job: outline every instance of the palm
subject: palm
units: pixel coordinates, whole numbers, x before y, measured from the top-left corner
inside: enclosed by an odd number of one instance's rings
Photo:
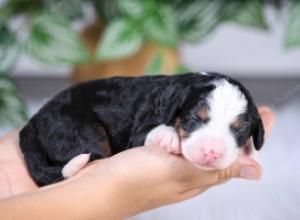
[[[38,187],[33,181],[30,176],[26,168],[22,155],[19,148],[18,141],[18,132],[16,131],[8,134],[0,140],[0,199],[6,197],[18,194],[24,192],[32,191]]]

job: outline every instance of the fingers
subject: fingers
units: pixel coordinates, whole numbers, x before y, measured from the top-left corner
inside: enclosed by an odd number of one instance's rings
[[[221,183],[231,178],[242,178],[256,180],[260,179],[260,178],[262,174],[262,169],[260,165],[255,161],[250,159],[247,157],[240,157],[228,168],[223,170],[219,170],[217,171],[218,175],[218,183]]]
[[[208,186],[212,186],[220,184],[225,182],[232,178],[241,178],[254,180],[258,180],[261,178],[262,174],[262,169],[260,165],[255,161],[250,159],[247,157],[243,157],[241,156],[229,167],[225,169],[207,172],[202,172],[201,174],[197,175],[199,179],[197,183],[200,187],[204,184]]]
[[[274,125],[276,119],[275,115],[270,108],[265,106],[262,106],[258,109],[261,116],[262,121],[264,126],[265,132],[265,138],[268,138]]]

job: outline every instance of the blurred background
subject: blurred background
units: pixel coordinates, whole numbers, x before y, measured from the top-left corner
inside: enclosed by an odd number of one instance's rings
[[[0,136],[12,129],[22,127],[26,121],[31,116],[58,91],[70,85],[88,80],[116,76],[132,76],[166,74],[182,74],[188,71],[215,71],[227,74],[238,79],[248,87],[258,104],[268,105],[277,113],[277,122],[270,138],[261,152],[261,161],[265,174],[261,182],[251,182],[235,180],[211,190],[193,199],[177,204],[150,211],[132,218],[136,220],[161,219],[203,219],[207,220],[224,219],[258,220],[262,219],[285,220],[300,220],[300,174],[299,170],[300,144],[297,136],[300,130],[300,0],[294,0],[115,0],[0,0]]]

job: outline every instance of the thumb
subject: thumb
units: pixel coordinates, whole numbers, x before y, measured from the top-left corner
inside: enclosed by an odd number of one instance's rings
[[[225,169],[215,171],[216,179],[216,184],[222,183],[232,178],[242,178],[247,179],[258,180],[261,178],[262,174],[262,169],[260,165],[255,161],[247,157],[244,157],[240,156],[231,166]]]
[[[218,185],[219,184],[223,183],[232,178],[242,178],[247,179],[258,180],[261,178],[262,174],[262,169],[260,165],[255,161],[247,157],[243,156],[239,156],[237,160],[229,167],[225,169],[207,172],[206,171],[205,185],[210,186]],[[203,174],[202,176],[202,181],[197,181],[203,184]]]

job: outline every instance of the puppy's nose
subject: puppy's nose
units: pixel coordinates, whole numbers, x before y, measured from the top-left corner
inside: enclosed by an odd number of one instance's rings
[[[217,160],[223,156],[223,153],[219,152],[216,151],[212,149],[212,150],[207,151],[209,152],[204,152],[203,155],[203,161],[205,164],[209,164],[213,163]]]
[[[224,141],[221,139],[206,139],[208,140],[204,140],[201,147],[202,153],[202,163],[207,164],[212,164],[219,159],[223,157],[224,151]]]

